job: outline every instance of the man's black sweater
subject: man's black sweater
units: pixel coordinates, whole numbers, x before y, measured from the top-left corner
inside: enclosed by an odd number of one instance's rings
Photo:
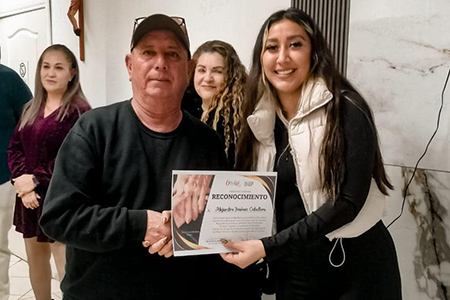
[[[235,278],[228,272],[232,269],[218,255],[166,258],[150,254],[142,245],[146,230],[146,210],[162,211],[171,209],[171,182],[172,170],[221,170],[228,167],[220,138],[215,131],[186,113],[177,129],[169,133],[153,132],[142,124],[132,109],[130,100],[105,107],[92,110],[84,114],[68,135],[59,152],[52,181],[50,185],[41,220],[41,225],[47,235],[67,245],[67,256],[66,275],[62,283],[62,290],[66,299],[226,299],[227,295],[223,290],[234,289]]]

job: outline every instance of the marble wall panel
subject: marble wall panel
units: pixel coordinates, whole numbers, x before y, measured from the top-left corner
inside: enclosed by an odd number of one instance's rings
[[[450,1],[434,0],[411,0],[407,1],[395,0],[390,1],[354,0],[351,4],[349,38],[348,77],[364,95],[374,112],[386,164],[413,167],[422,153],[436,126],[438,112],[441,102],[441,94],[450,64]],[[420,166],[425,169],[432,169],[440,171],[450,171],[450,86],[444,96],[444,105],[440,122],[440,128]]]
[[[422,170],[417,171],[407,191],[402,216],[388,228],[391,233],[395,242],[398,255],[403,287],[403,299],[414,300],[436,300],[450,299],[450,173]],[[388,200],[387,211],[384,221],[387,225],[399,215],[403,201],[405,189],[413,173],[413,169],[402,167],[387,167],[387,171],[396,189],[391,194]]]

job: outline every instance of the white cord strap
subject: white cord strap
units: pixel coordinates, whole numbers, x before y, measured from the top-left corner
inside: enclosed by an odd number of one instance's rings
[[[337,268],[342,266],[344,263],[346,258],[344,249],[343,245],[342,238],[337,238],[335,242],[333,247],[329,255],[329,261],[332,266]],[[335,249],[338,242],[340,243],[341,248],[343,256],[342,262],[338,264],[333,263],[332,260],[332,255]]]

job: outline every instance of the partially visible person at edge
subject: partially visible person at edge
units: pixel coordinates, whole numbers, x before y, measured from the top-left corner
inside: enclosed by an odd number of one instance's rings
[[[218,40],[212,40],[204,43],[194,52],[192,60],[193,60],[194,70],[191,76],[191,82],[187,92],[190,96],[183,99],[182,106],[190,113],[217,131],[221,137],[225,147],[225,151],[231,167],[234,167],[235,157],[235,145],[241,130],[241,120],[240,116],[244,93],[244,87],[247,76],[245,68],[241,62],[234,48],[228,43]]]
[[[23,234],[29,269],[31,285],[35,296],[37,300],[46,300],[51,299],[51,273],[50,258],[53,253],[60,281],[64,276],[65,254],[65,246],[53,240],[44,234],[38,222],[46,196],[47,191],[53,172],[56,157],[59,149],[64,139],[81,114],[90,109],[80,85],[78,64],[74,55],[65,45],[53,45],[45,49],[38,61],[35,80],[35,96],[24,108],[21,119],[14,132],[8,150],[8,161],[12,176],[11,180],[17,192],[14,216],[14,224],[17,231]]]
[[[401,299],[401,284],[395,247],[392,239],[381,219],[388,190],[392,188],[384,168],[373,117],[368,105],[355,89],[336,69],[330,50],[317,26],[307,14],[294,8],[273,13],[263,24],[255,44],[248,88],[242,114],[246,119],[238,144],[237,168],[243,170],[278,171],[278,178],[275,204],[276,218],[276,234],[262,239],[227,243],[228,247],[239,252],[222,255],[225,260],[244,268],[248,265],[263,258],[269,265],[277,299],[337,299],[394,300]]]
[[[31,92],[26,84],[16,72],[8,67],[0,64],[0,300],[7,300],[10,292],[9,277],[9,266],[11,253],[8,247],[8,232],[12,225],[12,221],[15,193],[13,186],[9,182],[11,175],[10,171],[8,167],[7,153],[6,153],[11,137],[18,122],[24,105],[32,98]]]
[[[46,234],[67,245],[66,275],[61,286],[65,299],[256,299],[252,293],[260,291],[250,289],[249,282],[238,281],[241,270],[234,265],[232,269],[217,255],[173,257],[173,251],[170,222],[172,170],[222,170],[227,168],[226,158],[220,138],[214,130],[180,109],[181,101],[189,80],[189,68],[190,52],[185,20],[179,17],[170,17],[160,14],[155,14],[145,18],[136,19],[132,37],[130,53],[125,59],[133,94],[131,99],[87,112],[80,119],[69,134],[61,147],[40,222]]]

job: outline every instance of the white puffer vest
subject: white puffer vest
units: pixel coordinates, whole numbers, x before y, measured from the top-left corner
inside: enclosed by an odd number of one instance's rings
[[[300,98],[298,111],[296,115],[288,124],[289,142],[296,172],[297,185],[307,213],[309,214],[316,210],[328,200],[321,186],[319,168],[319,151],[324,135],[326,119],[325,105],[333,100],[333,96],[321,79],[311,79],[304,86]],[[284,117],[271,98],[263,96],[257,105],[254,112],[247,119],[249,126],[259,143],[256,148],[257,154],[257,171],[270,171],[274,170],[276,152],[274,130],[276,115],[283,119]],[[369,193],[364,205],[359,213],[353,221],[326,235],[330,240],[337,238],[347,238],[356,237],[365,232],[378,222],[382,217],[384,212],[386,197],[378,188],[373,178]]]

